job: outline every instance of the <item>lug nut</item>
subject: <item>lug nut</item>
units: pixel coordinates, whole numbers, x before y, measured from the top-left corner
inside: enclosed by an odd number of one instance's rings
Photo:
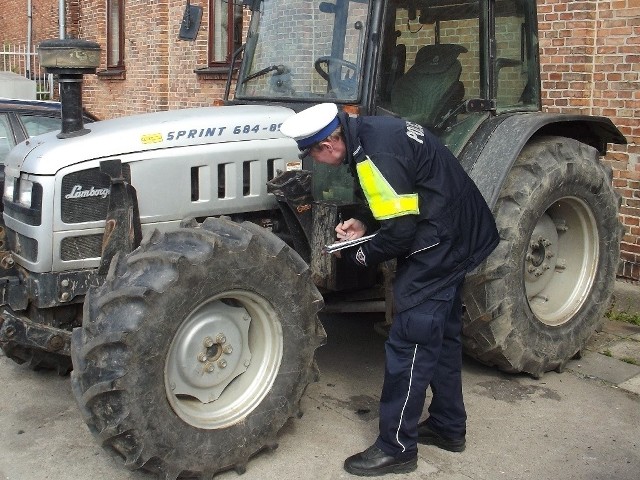
[[[219,360],[217,364],[219,368],[223,369],[224,368],[227,366],[227,362],[224,360]]]
[[[213,372],[215,367],[214,367],[213,363],[209,362],[207,362],[204,367],[207,372]]]
[[[198,356],[198,361],[205,363],[207,360],[207,355],[204,353],[200,353]]]
[[[212,337],[208,336],[206,337],[205,338],[203,343],[205,347],[206,348],[210,348],[215,343]]]
[[[229,344],[228,344],[223,347],[223,352],[226,354],[231,354],[233,351],[233,347]]]
[[[216,336],[216,343],[220,344],[221,345],[225,343],[226,343],[226,338],[224,334],[220,333]]]

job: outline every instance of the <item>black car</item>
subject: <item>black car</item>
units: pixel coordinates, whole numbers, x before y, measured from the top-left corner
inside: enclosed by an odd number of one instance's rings
[[[61,129],[61,106],[60,102],[10,99],[0,98],[0,164],[3,164],[8,153],[14,146],[27,138],[52,131]],[[84,122],[88,123],[98,120],[85,111]]]

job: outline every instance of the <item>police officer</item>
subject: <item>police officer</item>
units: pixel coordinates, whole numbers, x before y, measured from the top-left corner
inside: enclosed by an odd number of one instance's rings
[[[339,239],[358,238],[377,227],[377,235],[364,244],[342,251],[342,257],[357,266],[368,266],[396,258],[397,264],[394,285],[394,319],[385,345],[386,359],[384,383],[380,401],[378,438],[371,447],[346,459],[343,467],[351,474],[366,476],[411,472],[417,467],[417,443],[430,444],[451,451],[461,451],[465,448],[466,419],[461,380],[462,349],[461,344],[462,314],[461,289],[465,274],[480,264],[498,244],[499,238],[491,212],[477,188],[452,154],[437,138],[417,124],[391,117],[350,117],[330,103],[317,105],[292,116],[281,125],[281,132],[297,141],[299,149],[317,162],[337,166],[345,162],[352,167],[376,224],[367,226],[362,219],[351,218],[338,225],[336,231]],[[428,418],[419,424],[429,385],[433,393]]]

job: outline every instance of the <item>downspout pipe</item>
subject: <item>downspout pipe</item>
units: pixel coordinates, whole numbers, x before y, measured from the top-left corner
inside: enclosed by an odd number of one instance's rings
[[[28,0],[27,5],[27,37],[26,60],[26,77],[31,79],[31,67],[32,63],[31,59],[32,47],[32,0]]]
[[[58,4],[59,12],[59,39],[66,39],[66,19],[65,4],[65,0],[59,0]]]

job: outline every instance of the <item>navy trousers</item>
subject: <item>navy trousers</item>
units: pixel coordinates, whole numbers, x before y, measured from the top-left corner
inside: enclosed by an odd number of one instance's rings
[[[444,289],[423,303],[396,315],[385,345],[386,355],[385,378],[380,402],[379,433],[376,445],[387,454],[401,457],[414,455],[417,451],[417,426],[423,410],[428,386],[432,388],[432,400],[429,407],[428,425],[448,438],[460,438],[466,434],[466,415],[462,393],[461,373],[462,359],[461,331],[462,325],[462,307],[461,298],[462,282]]]

